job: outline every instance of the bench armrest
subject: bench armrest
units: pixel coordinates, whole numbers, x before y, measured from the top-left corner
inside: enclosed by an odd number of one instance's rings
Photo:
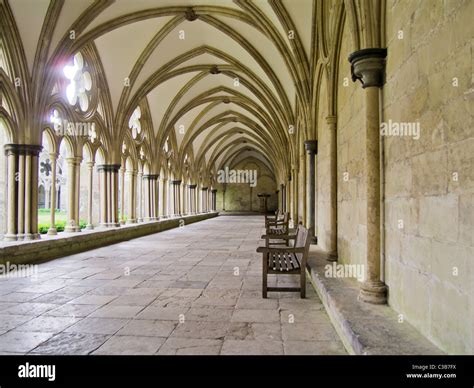
[[[280,235],[276,234],[266,234],[261,236],[261,239],[269,240],[272,239],[277,239],[288,240],[295,239],[296,237],[296,235],[283,234]]]
[[[296,253],[302,253],[306,252],[304,247],[296,248],[291,248],[287,247],[283,248],[260,247],[255,250],[259,253]]]

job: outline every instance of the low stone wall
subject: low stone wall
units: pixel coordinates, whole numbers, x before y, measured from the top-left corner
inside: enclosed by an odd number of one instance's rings
[[[0,264],[32,264],[86,251],[97,248],[159,232],[180,226],[180,221],[183,220],[185,225],[215,217],[219,214],[217,212],[194,215],[137,224],[132,224],[114,228],[98,228],[94,230],[71,234],[61,233],[56,237],[31,241],[7,243],[0,249]]]

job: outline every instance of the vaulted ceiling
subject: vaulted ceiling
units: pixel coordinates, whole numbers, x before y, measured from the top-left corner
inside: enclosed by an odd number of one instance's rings
[[[316,51],[315,5],[312,0],[95,0],[4,0],[14,18],[22,44],[30,77],[34,80],[41,60],[47,64],[43,70],[46,88],[64,94],[64,90],[58,90],[55,78],[64,76],[56,68],[70,62],[75,53],[82,52],[100,89],[97,112],[102,113],[104,123],[100,138],[110,149],[109,154],[121,153],[123,141],[131,147],[143,145],[152,167],[159,170],[163,164],[163,144],[169,138],[176,170],[180,170],[186,154],[198,168],[217,169],[246,153],[259,158],[277,171],[285,171],[290,166],[291,142],[291,129],[308,123],[309,103],[311,96],[311,64]],[[134,140],[130,135],[129,118],[137,106],[141,106],[144,136]]]

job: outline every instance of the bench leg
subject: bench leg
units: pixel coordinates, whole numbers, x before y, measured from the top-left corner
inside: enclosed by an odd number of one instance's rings
[[[301,268],[300,281],[300,297],[304,299],[306,296],[306,272],[305,268]]]
[[[267,274],[268,268],[268,262],[267,255],[265,254],[263,254],[262,279],[262,296],[263,298],[267,298],[267,280],[268,272]]]

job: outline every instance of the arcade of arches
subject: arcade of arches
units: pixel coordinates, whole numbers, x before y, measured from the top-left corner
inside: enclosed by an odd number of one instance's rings
[[[306,225],[313,236],[312,255],[325,255],[325,262],[360,266],[365,278],[353,303],[363,306],[386,305],[441,351],[461,354],[474,353],[474,218],[473,27],[474,1],[464,0],[415,1],[405,0],[0,0],[0,142],[5,151],[0,157],[0,225],[2,263],[10,260],[5,250],[30,244],[59,244],[62,236],[97,235],[113,229],[118,234],[173,220],[195,221],[192,231],[220,224],[227,232],[246,228],[244,214],[248,214],[249,230],[257,230],[248,258],[261,263],[255,249],[262,230],[255,226],[255,213],[279,210],[290,213],[291,223]],[[241,173],[242,182],[232,182],[229,173]],[[219,226],[213,239],[219,240]]]

